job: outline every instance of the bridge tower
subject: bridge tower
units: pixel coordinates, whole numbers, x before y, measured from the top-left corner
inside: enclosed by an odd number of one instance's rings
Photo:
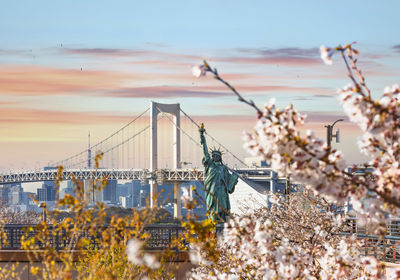
[[[151,101],[150,104],[150,172],[154,173],[157,172],[158,167],[157,134],[157,115],[160,113],[167,113],[172,115],[174,124],[173,143],[173,163],[172,167],[175,169],[181,169],[181,152],[180,129],[180,103],[170,104],[159,103]],[[174,217],[181,218],[180,184],[180,182],[174,182]],[[150,205],[152,208],[158,206],[157,196],[158,198],[158,184],[156,179],[152,178],[150,181]]]

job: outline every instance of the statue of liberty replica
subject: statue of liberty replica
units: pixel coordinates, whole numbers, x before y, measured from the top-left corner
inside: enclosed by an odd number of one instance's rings
[[[217,223],[222,223],[226,222],[230,209],[229,194],[233,193],[238,180],[238,175],[235,173],[231,174],[226,166],[222,162],[222,151],[214,149],[210,150],[211,154],[211,158],[208,150],[204,133],[205,133],[204,124],[201,124],[199,129],[201,142],[203,148],[204,156],[202,161],[205,168],[205,176],[206,200],[207,208],[210,218]]]

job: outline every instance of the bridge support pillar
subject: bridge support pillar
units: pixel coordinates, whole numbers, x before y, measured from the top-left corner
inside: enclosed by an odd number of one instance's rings
[[[271,171],[270,189],[270,193],[275,193],[276,191],[275,185],[277,178],[277,174],[273,171]]]
[[[181,186],[180,182],[174,182],[174,218],[179,219],[183,218],[182,217],[181,212]]]
[[[158,196],[159,198],[158,189],[158,184],[156,180],[150,180],[150,206],[151,208],[155,208],[158,207]]]

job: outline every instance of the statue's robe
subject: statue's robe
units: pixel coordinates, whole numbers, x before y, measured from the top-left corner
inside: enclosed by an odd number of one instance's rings
[[[230,174],[227,167],[221,163],[215,162],[211,159],[208,153],[203,157],[203,164],[205,168],[205,172],[206,178],[204,183],[206,190],[206,202],[208,211],[210,216],[213,221],[221,222],[225,222],[230,210],[229,194],[233,193],[238,180],[238,175],[234,173]]]

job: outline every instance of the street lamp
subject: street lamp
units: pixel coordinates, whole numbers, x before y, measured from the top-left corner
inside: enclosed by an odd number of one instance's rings
[[[45,224],[47,219],[46,214],[46,206],[47,208],[46,202],[39,202],[38,206],[43,209],[43,214],[42,219],[44,223],[45,221]]]
[[[286,178],[285,193],[287,195],[289,195],[291,190],[290,176],[289,174]]]
[[[331,142],[333,137],[337,138],[336,139],[336,143],[339,143],[340,141],[340,137],[339,130],[338,128],[335,135],[332,134],[333,128],[336,123],[340,121],[344,121],[344,119],[339,119],[334,122],[334,123],[330,125],[326,125],[325,127],[327,128],[327,141],[328,147],[331,147]]]

